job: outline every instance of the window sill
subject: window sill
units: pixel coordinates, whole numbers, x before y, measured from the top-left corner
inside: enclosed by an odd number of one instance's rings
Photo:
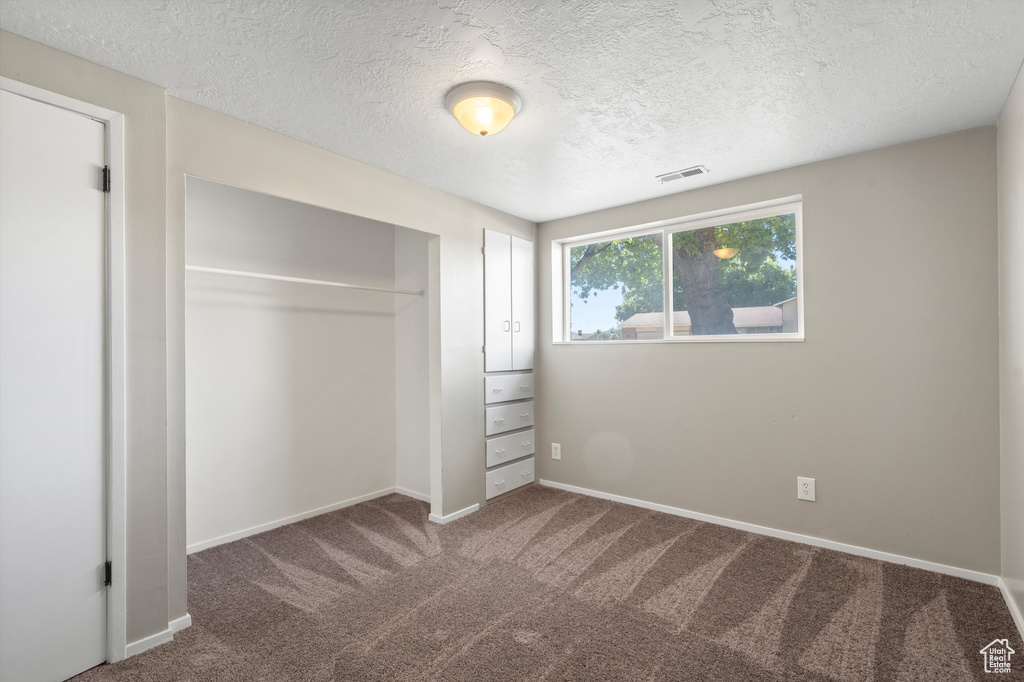
[[[775,334],[741,334],[725,336],[693,336],[656,339],[616,340],[592,341],[552,341],[553,346],[590,346],[613,345],[679,344],[696,343],[786,343],[803,342],[805,339],[803,335],[798,333],[779,333]]]

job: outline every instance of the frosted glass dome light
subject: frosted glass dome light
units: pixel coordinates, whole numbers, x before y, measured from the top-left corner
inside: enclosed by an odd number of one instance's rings
[[[445,98],[445,106],[451,112],[464,128],[475,135],[482,136],[493,135],[502,130],[521,109],[521,101],[518,95],[510,89],[495,83],[480,81],[475,81],[457,85],[448,92]]]

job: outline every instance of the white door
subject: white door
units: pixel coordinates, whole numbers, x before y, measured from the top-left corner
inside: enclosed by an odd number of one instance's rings
[[[511,236],[485,229],[485,372],[512,370],[512,340],[513,332],[511,282]]]
[[[105,203],[99,180],[105,157],[105,126],[93,119],[0,90],[0,679],[23,682],[62,680],[105,661],[105,341]]]
[[[533,243],[523,239],[511,237],[511,283],[513,328],[512,369],[519,370],[532,369],[534,361],[534,258]]]

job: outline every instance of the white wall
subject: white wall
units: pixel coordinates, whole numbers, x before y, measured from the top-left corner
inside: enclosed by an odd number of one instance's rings
[[[396,461],[395,484],[402,492],[411,493],[421,499],[430,499],[430,419],[429,300],[428,296],[395,295],[394,299],[395,321],[395,363]],[[395,288],[427,291],[429,287],[428,243],[435,236],[419,231],[396,227],[394,256]]]
[[[320,287],[190,272],[186,289],[186,401],[187,543],[191,551],[218,539],[394,487],[395,476],[395,296],[389,293]],[[190,264],[389,287],[395,284],[395,235],[393,226],[195,178],[187,179],[186,260]]]
[[[537,377],[538,453],[548,453],[550,441],[562,443],[562,461],[538,457],[538,477],[812,536],[993,574],[999,571],[998,326],[996,260],[996,134],[991,126],[763,175],[540,225],[538,250],[540,343]],[[799,343],[601,344],[551,345],[551,240],[797,195],[803,195],[804,292],[806,341]],[[816,477],[817,503],[796,500],[796,477]]]
[[[998,123],[999,257],[1000,353],[1000,416],[1001,476],[1001,573],[1020,614],[1024,612],[1024,72],[1018,76]],[[1018,627],[1024,628],[1024,623],[1018,621]]]

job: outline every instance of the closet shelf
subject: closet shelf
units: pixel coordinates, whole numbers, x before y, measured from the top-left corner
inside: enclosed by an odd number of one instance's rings
[[[192,265],[185,265],[186,271],[268,280],[314,285],[374,291],[389,293],[422,296],[424,292],[420,290],[395,289],[347,283],[291,277],[287,276],[216,268]]]

